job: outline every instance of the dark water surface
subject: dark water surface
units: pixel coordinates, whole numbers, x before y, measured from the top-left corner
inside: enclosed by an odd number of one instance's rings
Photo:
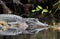
[[[38,33],[39,34],[35,34],[29,35],[31,34],[26,35],[22,35],[21,33],[21,35],[13,36],[0,36],[0,39],[60,39],[59,35],[60,37],[60,32],[56,31],[52,32],[48,30],[45,30]]]

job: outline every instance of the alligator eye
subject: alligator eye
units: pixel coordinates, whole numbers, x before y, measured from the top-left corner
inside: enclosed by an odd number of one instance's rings
[[[0,24],[3,25],[5,24]]]
[[[7,24],[10,26],[11,26],[11,24]]]
[[[38,22],[34,19],[33,20],[34,22]]]

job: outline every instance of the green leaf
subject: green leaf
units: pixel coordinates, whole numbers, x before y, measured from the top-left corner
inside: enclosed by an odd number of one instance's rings
[[[36,8],[36,12],[37,11],[44,9],[42,7],[38,5]]]
[[[42,7],[38,5],[37,8],[42,9],[40,10],[44,9]]]
[[[37,6],[36,9],[36,11],[39,11],[40,10]]]
[[[32,10],[32,12],[35,12],[37,10]]]
[[[44,15],[49,11],[47,9],[43,9],[42,14]]]

